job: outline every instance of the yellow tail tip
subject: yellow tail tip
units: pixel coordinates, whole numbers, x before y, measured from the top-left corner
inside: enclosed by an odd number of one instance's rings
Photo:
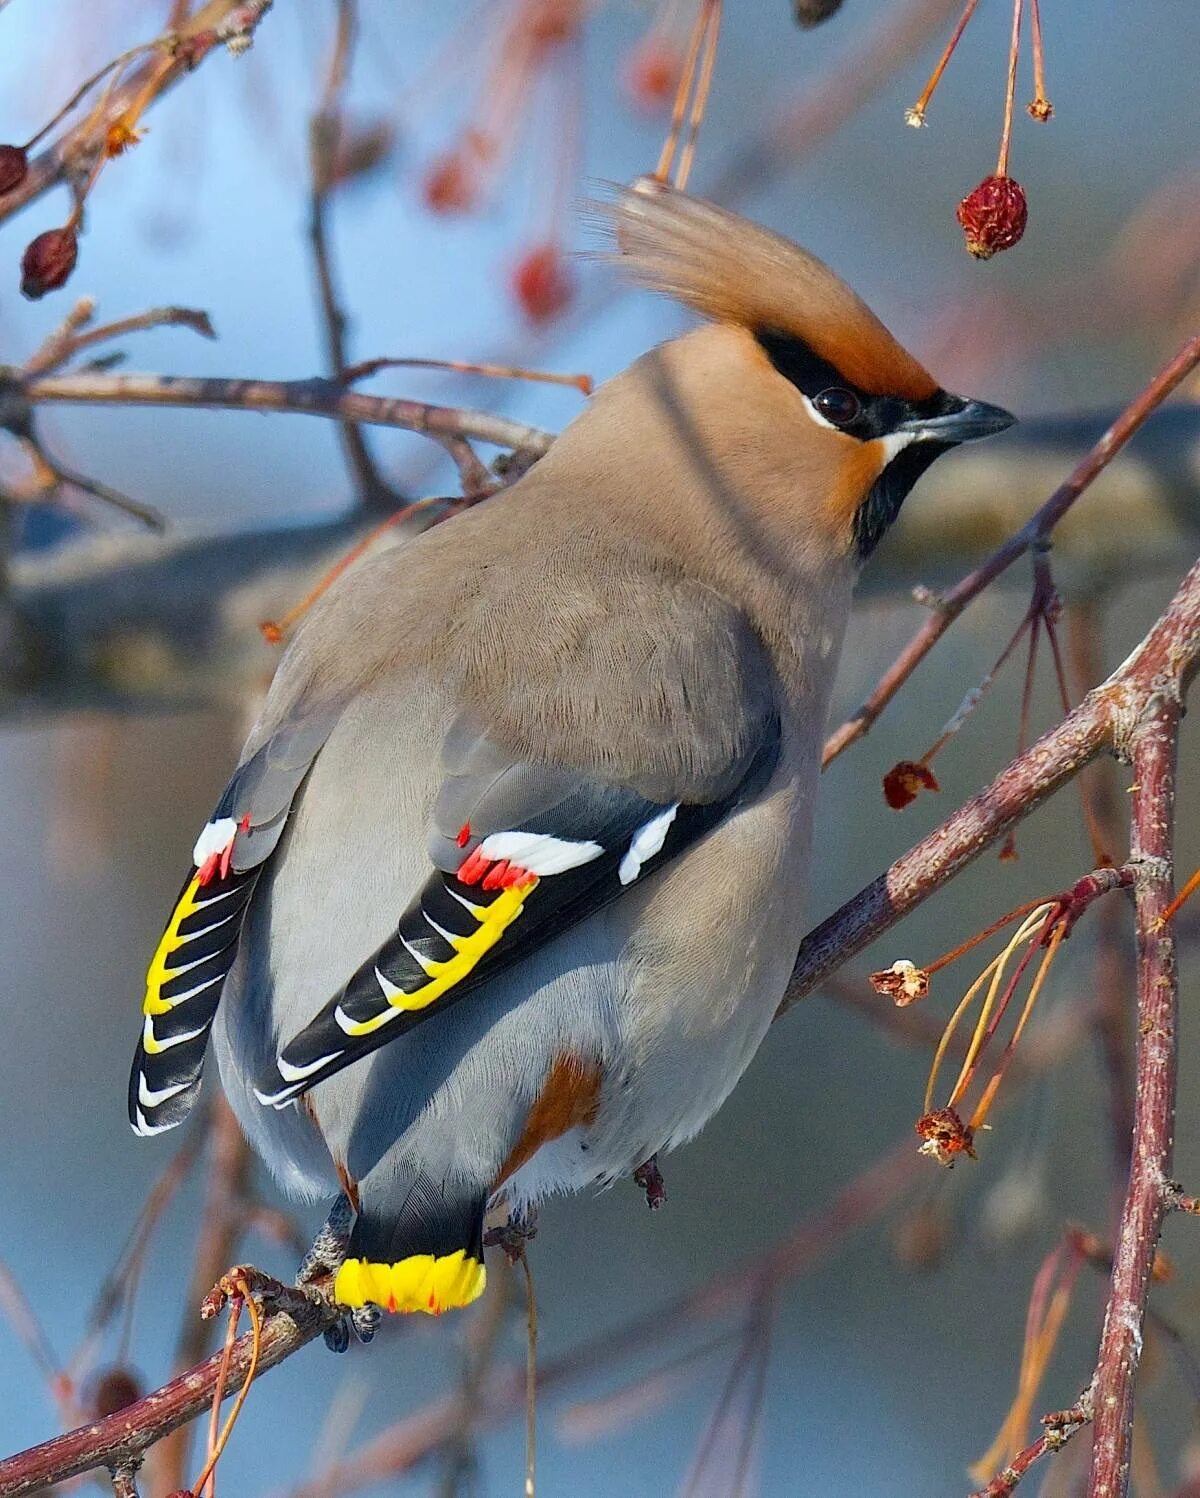
[[[445,1256],[415,1255],[391,1264],[360,1259],[348,1259],[343,1262],[335,1279],[333,1297],[337,1303],[351,1307],[372,1303],[390,1312],[436,1314],[469,1304],[483,1293],[486,1283],[486,1271],[483,1264],[461,1249]]]

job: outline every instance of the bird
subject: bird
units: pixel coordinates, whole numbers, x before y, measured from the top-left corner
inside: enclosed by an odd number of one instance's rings
[[[999,407],[946,392],[830,267],[791,241],[705,200],[643,177],[604,205],[614,257],[634,281],[699,313],[698,323],[609,379],[530,470],[497,495],[348,572],[305,616],[288,644],[234,775],[194,846],[192,867],[150,966],[129,1095],[130,1123],[144,1136],[177,1126],[195,1103],[210,1035],[224,1091],[246,1137],[288,1193],[341,1214],[331,1296],[351,1312],[445,1312],[484,1291],[484,1214],[501,1207],[519,1221],[546,1196],[612,1183],[695,1136],[728,1096],[762,1042],[799,951],[824,727],[855,580],[927,466],[956,445],[1002,431],[1015,419]]]

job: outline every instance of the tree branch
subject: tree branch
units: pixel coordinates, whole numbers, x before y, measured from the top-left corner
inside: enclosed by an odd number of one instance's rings
[[[1173,894],[1173,833],[1178,732],[1183,709],[1180,675],[1169,658],[1147,682],[1147,693],[1128,739],[1133,763],[1131,860],[1137,868],[1135,895],[1138,1013],[1138,1050],[1132,1163],[1118,1238],[1091,1400],[1095,1416],[1088,1498],[1122,1498],[1128,1492],[1136,1377],[1141,1355],[1148,1293],[1158,1238],[1174,1189],[1170,1183],[1178,1060],[1178,984],[1173,926],[1161,919]]]
[[[132,1462],[161,1438],[209,1409],[223,1355],[218,1353],[131,1405],[102,1420],[67,1433],[0,1462],[0,1498],[15,1498],[103,1466],[113,1468]],[[317,1293],[275,1285],[265,1295],[259,1373],[274,1366],[329,1328],[341,1314]],[[248,1332],[235,1342],[223,1386],[225,1396],[235,1391],[245,1381],[254,1337]]]
[[[78,373],[13,380],[10,370],[8,393],[0,380],[0,399],[7,394],[31,405],[47,403],[172,407],[304,413],[333,419],[400,428],[435,438],[469,438],[534,456],[544,455],[552,440],[549,433],[500,415],[397,398],[374,396],[344,388],[325,378],[285,381],[133,374]]]

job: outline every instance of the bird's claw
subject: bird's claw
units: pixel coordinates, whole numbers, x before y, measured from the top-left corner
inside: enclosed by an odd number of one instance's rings
[[[382,1321],[382,1313],[379,1306],[369,1302],[351,1309],[348,1319],[350,1327],[361,1344],[366,1345],[372,1341]]]
[[[330,1351],[339,1354],[346,1352],[350,1342],[350,1325],[347,1316],[342,1316],[323,1332],[323,1337],[325,1344]]]
[[[334,1204],[300,1265],[296,1278],[297,1285],[306,1285],[337,1273],[346,1256],[354,1214],[353,1206],[344,1194]]]
[[[653,1155],[633,1171],[633,1179],[637,1186],[644,1191],[648,1208],[656,1211],[665,1203],[667,1196],[664,1179],[657,1164],[657,1156]]]

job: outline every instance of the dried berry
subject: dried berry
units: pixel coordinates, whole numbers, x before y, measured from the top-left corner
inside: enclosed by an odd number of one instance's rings
[[[136,1375],[128,1369],[118,1365],[98,1372],[90,1382],[84,1394],[85,1407],[99,1420],[133,1404],[142,1397],[142,1386]]]
[[[843,0],[794,0],[794,12],[797,23],[805,29],[811,28],[827,20],[840,9]]]
[[[76,264],[78,248],[76,232],[71,226],[65,226],[39,234],[27,247],[23,256],[21,290],[25,297],[34,301],[65,284]]]
[[[362,178],[386,162],[394,146],[395,132],[390,122],[381,119],[350,127],[343,131],[338,138],[329,170],[330,185],[340,185]]]
[[[940,1164],[948,1168],[952,1167],[958,1155],[965,1154],[974,1160],[973,1134],[953,1108],[945,1108],[925,1114],[916,1123],[916,1130],[924,1141],[919,1152],[933,1158]]]
[[[895,962],[891,968],[869,974],[869,981],[876,992],[892,997],[897,1007],[905,1007],[929,994],[930,974],[905,958]]]
[[[422,192],[425,204],[432,212],[446,214],[468,212],[476,206],[479,192],[478,174],[459,151],[440,157],[430,168],[424,179]]]
[[[1028,211],[1025,193],[1014,179],[1006,175],[994,175],[986,178],[959,203],[956,215],[964,231],[968,252],[977,259],[986,259],[1017,244],[1023,236],[1027,223]]]
[[[910,761],[900,761],[883,778],[883,791],[888,806],[895,810],[901,810],[914,801],[921,790],[938,791],[940,787],[931,769],[925,763]]]
[[[9,144],[0,145],[0,196],[14,190],[25,180],[28,168],[28,157],[25,148]]]
[[[542,244],[527,252],[518,263],[513,272],[511,282],[512,292],[525,315],[532,323],[548,322],[567,306],[573,294],[573,286],[566,269],[561,251],[554,244]]]
[[[144,134],[129,117],[122,116],[112,122],[107,129],[105,137],[105,154],[110,160],[121,155],[141,141]]]

